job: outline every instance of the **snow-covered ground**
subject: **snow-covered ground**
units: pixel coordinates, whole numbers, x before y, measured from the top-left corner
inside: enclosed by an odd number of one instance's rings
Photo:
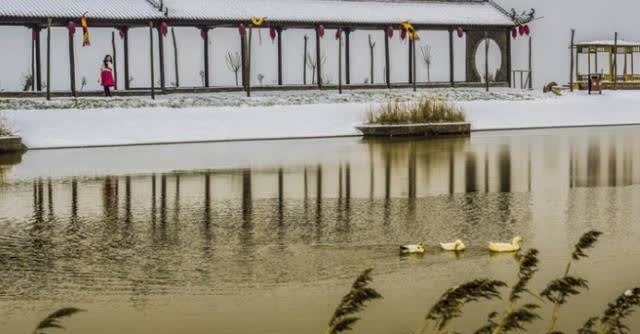
[[[219,94],[173,97],[164,97],[155,102],[139,98],[123,99],[135,105],[140,101],[151,104],[138,108],[99,108],[92,104],[88,109],[17,110],[17,106],[5,112],[8,120],[30,148],[44,148],[192,142],[234,140],[324,137],[359,135],[354,126],[361,123],[369,111],[379,103],[390,98],[407,99],[416,98],[411,91],[363,91],[340,95],[331,93],[311,92],[279,93],[246,99],[237,94]],[[474,131],[496,129],[631,124],[640,124],[640,114],[634,108],[640,101],[640,92],[607,92],[603,95],[572,94],[562,97],[553,97],[537,93],[512,90],[496,90],[489,95],[478,89],[437,90],[464,108]],[[26,108],[45,103],[40,100],[24,100]],[[97,104],[110,103],[100,99],[93,99]]]

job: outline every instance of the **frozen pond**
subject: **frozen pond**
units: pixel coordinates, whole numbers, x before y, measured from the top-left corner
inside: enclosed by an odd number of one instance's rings
[[[589,258],[575,265],[574,273],[589,280],[591,289],[561,309],[559,328],[572,333],[590,316],[599,315],[623,290],[639,284],[640,194],[640,126],[478,133],[467,139],[420,140],[362,140],[358,138],[32,151],[21,157],[3,157],[0,191],[0,333],[27,333],[49,312],[67,305],[89,310],[63,322],[74,333],[194,333],[322,333],[337,303],[357,274],[367,267],[373,267],[374,287],[385,297],[364,311],[356,333],[414,333],[432,304],[445,289],[474,278],[486,277],[515,282],[517,262],[512,255],[490,256],[485,249],[486,242],[524,236],[524,248],[536,247],[541,253],[541,269],[530,288],[540,293],[547,281],[562,274],[573,245],[582,233],[595,228],[605,233]],[[465,316],[452,324],[452,330],[471,332],[482,326],[490,310],[504,306],[504,302],[473,304],[465,308]],[[398,244],[422,241],[430,246],[422,257],[398,257]],[[462,238],[470,248],[458,257],[438,251],[436,244]],[[640,321],[637,316],[629,322],[632,331],[640,330]],[[531,333],[541,332],[546,320],[533,325]],[[546,319],[551,311],[547,304],[540,312]]]

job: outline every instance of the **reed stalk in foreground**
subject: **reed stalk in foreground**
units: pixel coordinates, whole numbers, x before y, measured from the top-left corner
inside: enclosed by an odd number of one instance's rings
[[[84,310],[72,307],[60,309],[52,313],[40,322],[37,327],[33,330],[33,334],[40,334],[44,333],[49,329],[64,329],[64,328],[59,321],[63,318],[72,316],[79,312],[83,312]]]
[[[352,330],[355,323],[361,319],[355,315],[365,308],[367,302],[383,297],[374,289],[369,287],[369,283],[372,281],[371,274],[373,269],[369,268],[359,275],[352,285],[351,289],[342,299],[339,305],[335,310],[326,330],[326,334],[336,334]]]
[[[592,230],[582,235],[575,247],[572,257],[567,264],[565,271],[564,276],[548,283],[547,287],[539,294],[554,304],[547,333],[554,333],[560,306],[566,303],[568,297],[579,294],[581,289],[588,289],[588,282],[582,278],[570,276],[569,274],[573,261],[578,261],[582,258],[587,258],[586,250],[593,247],[601,234],[601,232]]]
[[[481,279],[477,279],[470,282],[462,284],[448,290],[442,295],[440,299],[429,311],[421,325],[415,333],[420,334],[425,332],[429,325],[433,325],[436,333],[441,333],[453,319],[460,317],[462,314],[462,307],[468,303],[478,301],[482,299],[486,300],[499,299],[500,297],[499,288],[506,286],[506,283],[497,280]]]

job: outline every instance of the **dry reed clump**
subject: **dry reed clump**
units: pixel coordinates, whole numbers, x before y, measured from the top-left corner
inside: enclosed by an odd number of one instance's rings
[[[423,96],[418,102],[402,102],[395,100],[385,103],[377,110],[371,111],[367,116],[367,124],[406,124],[429,123],[458,122],[464,122],[466,118],[464,113],[460,107],[455,106],[440,96],[434,95]]]

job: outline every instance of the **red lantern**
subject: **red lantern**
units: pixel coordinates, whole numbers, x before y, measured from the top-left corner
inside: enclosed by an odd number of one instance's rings
[[[518,35],[518,30],[514,27],[512,30],[512,35],[513,39],[516,39]]]
[[[318,35],[322,38],[324,36],[325,32],[325,27],[322,25],[318,25],[316,29],[317,29],[317,31]]]
[[[405,40],[407,36],[407,30],[403,29],[402,28],[400,35],[401,40]]]
[[[340,39],[342,33],[342,29],[341,28],[337,28],[339,29],[336,29],[335,38],[336,40]]]
[[[518,28],[518,32],[520,36],[524,35],[525,33],[524,26],[520,25]]]
[[[275,27],[269,26],[269,35],[272,40],[273,42],[277,36],[277,31]]]
[[[120,39],[124,39],[125,36],[127,31],[128,31],[128,27],[120,27],[118,28],[119,36],[122,38]]]
[[[239,28],[239,33],[241,36],[245,36],[246,34],[246,28],[244,24],[242,23],[241,22],[239,26],[238,30]]]
[[[39,33],[36,29],[32,29],[32,39],[34,42],[37,38],[38,33]]]
[[[159,26],[161,34],[164,36],[166,36],[168,32],[168,24],[166,22],[162,21]]]
[[[528,37],[530,34],[530,29],[528,25],[525,25],[524,28],[524,32]]]
[[[203,40],[205,40],[207,36],[207,32],[208,28],[200,28],[200,35]]]
[[[392,38],[394,34],[394,30],[392,26],[388,26],[386,29],[386,33],[388,37],[388,38]]]
[[[464,36],[464,32],[465,33],[463,28],[462,27],[458,27],[457,30],[457,34],[459,38],[461,38]]]
[[[70,35],[73,36],[75,34],[76,30],[76,25],[73,21],[69,21],[67,25],[67,28]]]

